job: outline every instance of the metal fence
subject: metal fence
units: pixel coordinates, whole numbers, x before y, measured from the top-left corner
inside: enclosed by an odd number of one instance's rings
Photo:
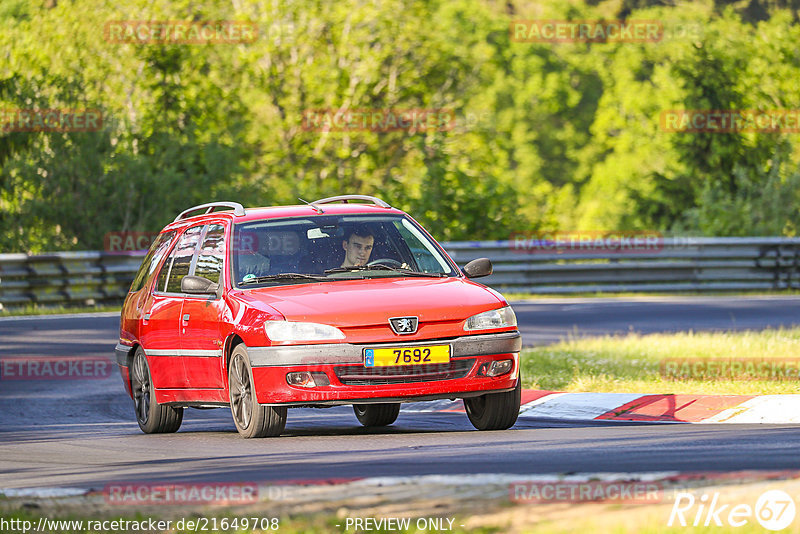
[[[528,241],[452,242],[443,246],[460,266],[477,257],[489,257],[494,265],[494,274],[478,280],[502,292],[544,294],[584,293],[621,291],[630,292],[779,290],[800,288],[800,238],[666,238],[642,250],[605,250],[600,252],[575,249],[561,250]],[[0,254],[0,304],[7,308],[31,304],[76,304],[121,302],[145,253],[64,252],[40,255]]]
[[[93,252],[63,252],[37,255],[19,254],[0,254],[0,302],[6,309],[29,304],[50,304],[77,305],[121,302],[127,292],[133,277],[141,262],[144,253],[117,254]]]
[[[749,238],[661,238],[636,250],[620,247],[616,250],[582,251],[580,244],[570,249],[554,250],[553,246],[523,240],[488,242],[451,242],[445,247],[456,262],[462,265],[471,259],[482,255],[490,258],[494,265],[494,274],[480,281],[499,290],[521,293],[543,294],[607,292],[732,291],[743,290],[778,290],[800,287],[800,238],[753,237]]]

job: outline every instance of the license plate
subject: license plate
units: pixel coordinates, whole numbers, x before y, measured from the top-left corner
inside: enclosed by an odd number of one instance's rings
[[[451,349],[450,345],[437,345],[433,346],[404,347],[388,348],[369,348],[364,350],[364,367],[381,367],[449,363],[451,354]]]

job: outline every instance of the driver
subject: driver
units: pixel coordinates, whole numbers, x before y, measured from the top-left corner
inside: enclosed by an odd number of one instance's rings
[[[269,274],[270,270],[269,242],[268,235],[259,233],[254,232],[243,232],[235,236],[234,241],[234,249],[237,254],[240,281],[244,281]]]
[[[369,260],[374,244],[374,234],[365,226],[357,226],[348,230],[342,243],[343,248],[345,252],[345,257],[341,267],[351,267],[365,265]]]

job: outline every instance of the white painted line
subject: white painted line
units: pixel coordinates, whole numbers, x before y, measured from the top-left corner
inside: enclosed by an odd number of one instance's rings
[[[600,481],[628,481],[632,480],[645,481],[653,481],[679,475],[679,471],[667,471],[663,472],[625,473],[602,472],[596,473],[580,473],[565,475],[556,473],[531,475],[517,474],[487,474],[453,475],[426,475],[403,477],[399,476],[379,477],[370,477],[348,483],[354,485],[383,486],[403,484],[426,484],[457,485],[461,486],[472,485],[506,484],[514,482],[549,482],[564,481],[577,482]]]
[[[20,489],[6,488],[0,488],[0,494],[10,498],[17,497],[50,498],[60,497],[81,496],[86,494],[90,491],[89,489],[75,488],[41,487],[37,488],[24,488]]]
[[[372,477],[338,483],[325,479],[317,481],[304,481],[299,483],[262,481],[258,484],[259,492],[276,500],[295,497],[302,498],[304,493],[333,492],[340,497],[346,488],[387,487],[405,485],[423,487],[427,485],[464,487],[469,486],[485,487],[492,485],[501,486],[516,483],[539,482],[588,482],[593,481],[622,482],[635,481],[648,482],[661,480],[680,475],[678,471],[622,473],[609,472],[562,474],[557,473],[528,475],[499,473],[490,474],[436,475],[404,476]],[[90,493],[91,489],[75,488],[39,487],[37,488],[0,488],[0,495],[10,498],[54,498],[84,496]],[[283,494],[280,489],[295,489],[297,493]]]
[[[401,413],[428,413],[454,409],[463,406],[461,400],[453,401],[446,399],[444,400],[417,402],[403,403],[401,406]]]
[[[462,400],[451,401],[445,400],[403,403],[401,408],[401,412],[412,413],[428,413],[441,412],[447,410],[463,410],[463,405]],[[551,393],[532,401],[521,405],[520,410],[520,414],[537,405],[554,398],[567,393]]]
[[[524,418],[533,418],[567,420],[592,420],[605,413],[643,396],[645,394],[609,393],[567,393],[546,396],[542,402],[525,411],[520,416]]]
[[[568,393],[553,393],[546,395],[527,403],[521,405],[520,410],[520,414],[526,412],[532,408],[541,404],[548,401],[567,394]]]
[[[84,318],[117,317],[119,317],[121,312],[117,311],[118,312],[104,312],[82,313],[58,314],[27,315],[0,317],[0,322],[22,321],[31,320],[54,320],[61,319]]]
[[[800,394],[782,394],[780,395],[769,395],[759,396],[746,401],[739,405],[725,410],[699,423],[705,424],[717,423],[758,424],[787,424],[800,423]]]

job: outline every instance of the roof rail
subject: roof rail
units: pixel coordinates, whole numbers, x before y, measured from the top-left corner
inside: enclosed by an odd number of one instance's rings
[[[392,208],[389,204],[382,200],[373,196],[361,195],[341,195],[317,200],[310,203],[313,206],[319,204],[327,204],[337,202],[345,202],[358,200],[363,201],[371,202],[371,203],[383,208]]]
[[[195,206],[186,210],[185,210],[178,215],[173,222],[176,222],[189,216],[187,214],[200,209],[207,208],[205,214],[211,213],[216,207],[225,207],[233,209],[234,215],[241,216],[246,214],[244,207],[240,204],[235,202],[226,202],[223,201],[219,202],[214,202]]]

